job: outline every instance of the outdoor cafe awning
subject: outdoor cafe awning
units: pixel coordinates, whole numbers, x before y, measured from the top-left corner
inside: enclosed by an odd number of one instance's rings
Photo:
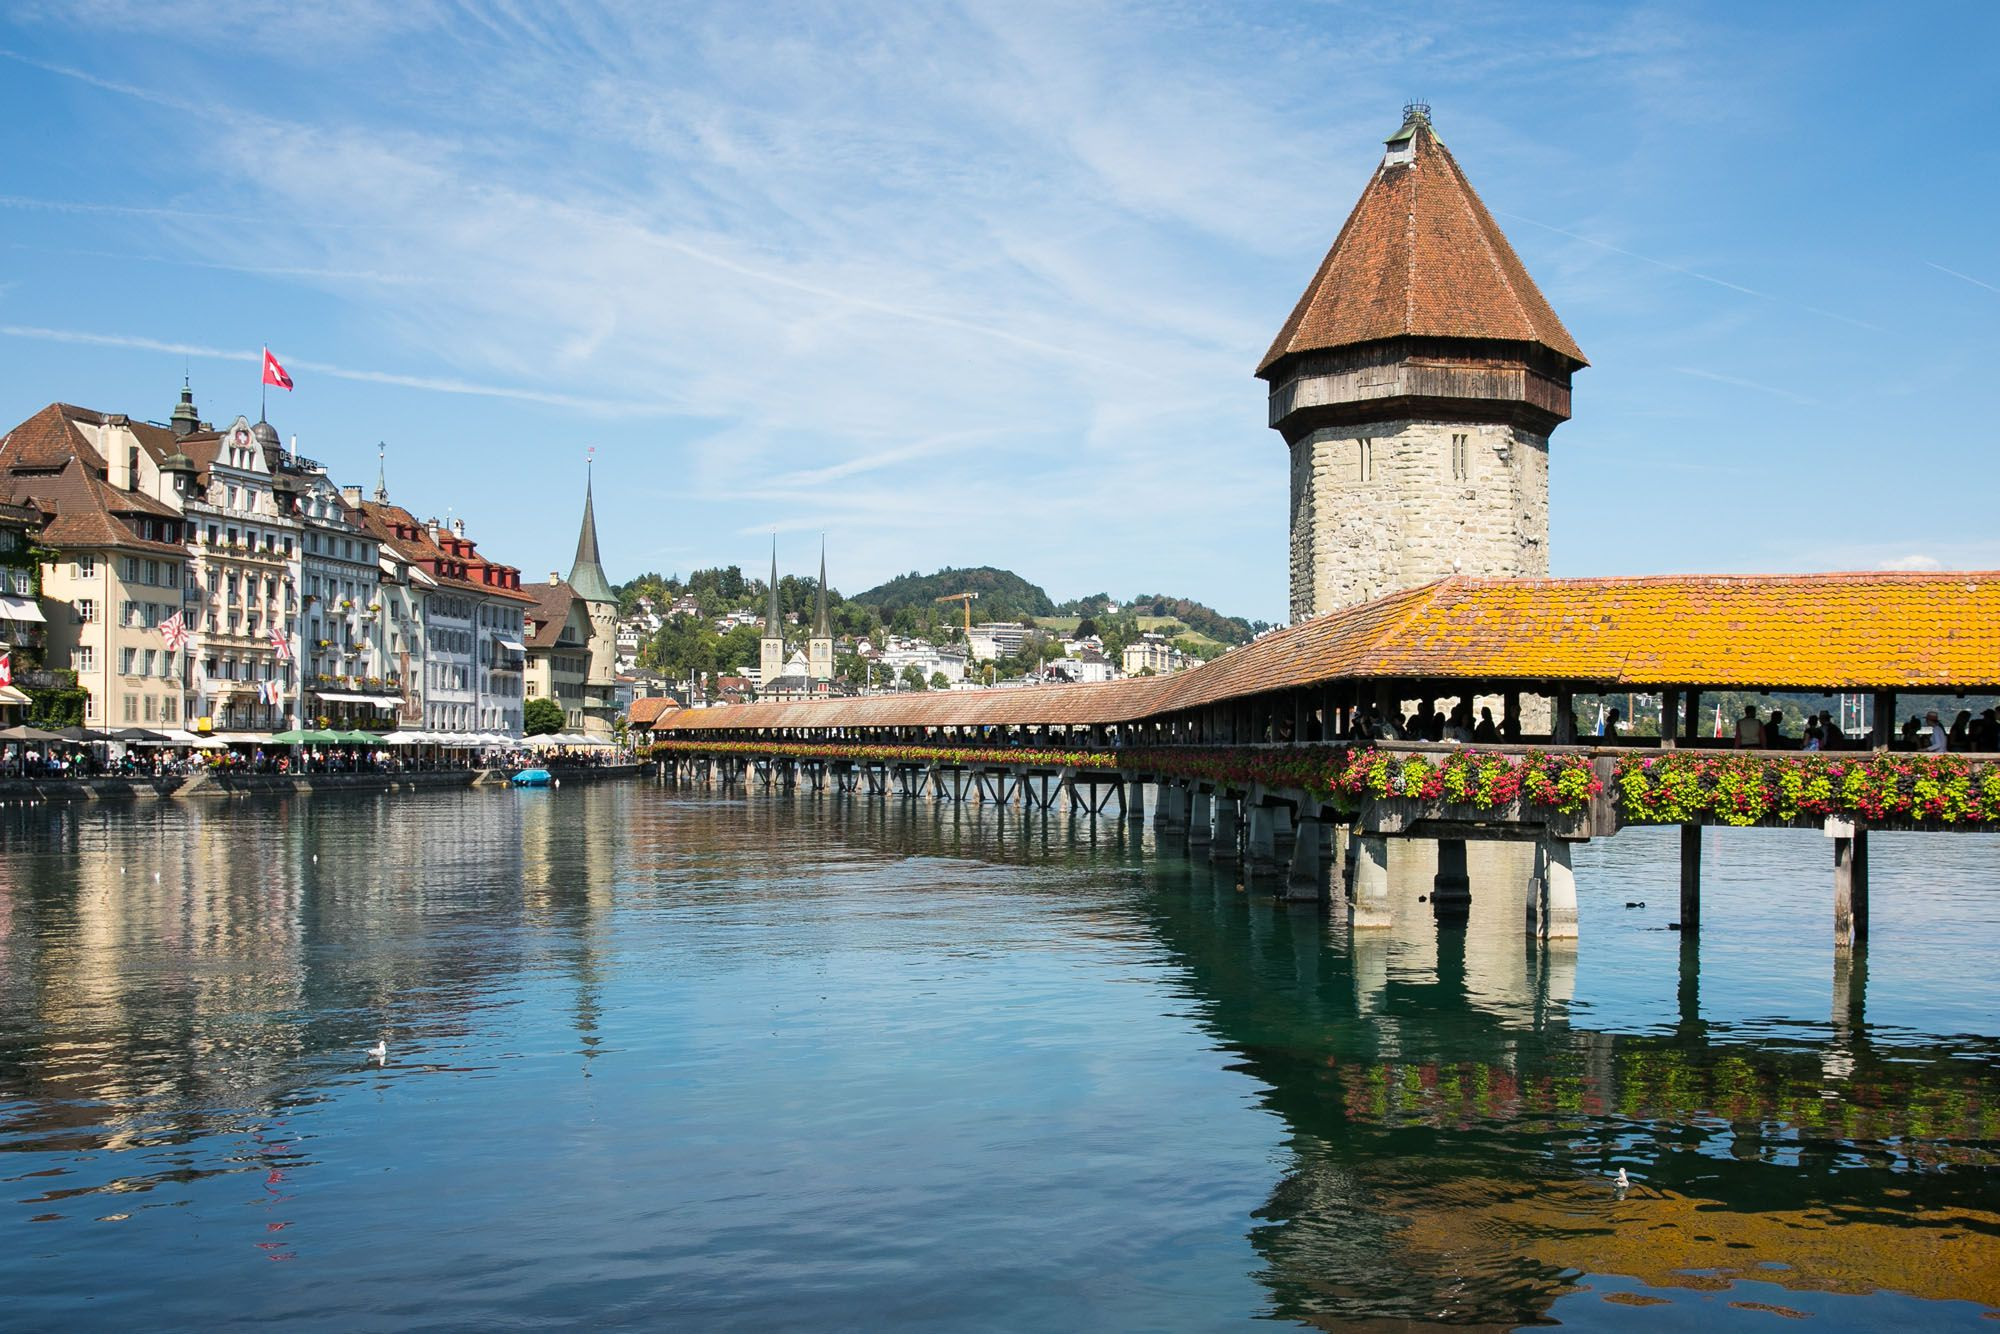
[[[526,649],[524,643],[517,641],[503,638],[498,640],[499,645],[504,648],[512,651],[525,653]]]
[[[0,704],[11,705],[25,705],[32,702],[27,694],[12,686],[0,686]]]
[[[323,701],[338,702],[366,703],[384,705],[401,703],[401,695],[380,693],[376,694],[323,691],[314,691],[315,696]]]
[[[46,619],[41,612],[35,599],[28,597],[13,595],[0,595],[0,619],[22,622],[46,623]]]

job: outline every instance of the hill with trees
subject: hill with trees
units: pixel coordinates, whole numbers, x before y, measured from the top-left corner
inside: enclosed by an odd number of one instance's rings
[[[965,592],[980,594],[972,610],[973,621],[1014,621],[1055,614],[1057,607],[1046,591],[1011,571],[987,567],[959,569],[948,567],[928,576],[913,571],[853,596],[851,601],[880,609],[887,621],[904,608],[925,612],[938,607],[937,597]],[[952,619],[962,619],[956,607],[947,607]]]

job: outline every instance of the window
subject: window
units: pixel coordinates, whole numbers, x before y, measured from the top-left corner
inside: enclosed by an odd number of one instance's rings
[[[137,721],[137,697],[128,693],[123,697],[123,718],[126,723],[133,723]]]
[[[156,650],[148,647],[141,652],[141,675],[151,676],[155,674]]]
[[[161,720],[168,723],[176,723],[179,718],[179,698],[173,694],[162,699]]]
[[[81,674],[93,673],[95,669],[94,656],[94,647],[89,645],[81,645],[74,650],[73,661],[75,670]]]
[[[1374,477],[1373,444],[1372,439],[1364,438],[1358,441],[1358,479],[1363,482],[1372,481]]]
[[[86,723],[97,721],[97,714],[96,701],[93,695],[86,694],[84,706],[84,718]]]
[[[161,658],[161,677],[168,679],[176,679],[178,675],[177,654],[172,651],[162,651]]]
[[[1451,475],[1456,480],[1464,480],[1469,478],[1469,456],[1468,435],[1456,432],[1451,438]]]
[[[94,557],[83,556],[78,558],[75,564],[75,574],[78,579],[90,579],[95,577],[96,571],[96,563]]]
[[[76,615],[79,623],[93,623],[97,618],[97,605],[95,599],[78,599],[75,604]]]
[[[133,672],[134,660],[136,650],[130,647],[120,649],[120,674],[130,676]]]
[[[149,722],[157,721],[157,700],[155,696],[149,694],[144,697],[144,721]]]
[[[127,583],[139,583],[140,565],[136,558],[127,557],[121,559],[119,566],[120,576]]]
[[[32,596],[34,591],[32,573],[22,568],[14,573],[12,582],[15,594],[21,596]]]

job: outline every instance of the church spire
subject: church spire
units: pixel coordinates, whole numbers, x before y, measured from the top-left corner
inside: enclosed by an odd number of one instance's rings
[[[825,550],[825,541],[823,535],[819,578],[816,599],[815,617],[812,632],[813,637],[817,639],[830,639],[831,635],[827,601],[827,584]]]
[[[764,639],[781,639],[783,635],[783,621],[780,603],[776,550],[776,537],[774,532],[772,540],[771,574],[768,589],[768,604],[764,634]]]
[[[616,602],[617,598],[600,564],[590,469],[587,464],[586,498],[575,559],[568,582],[577,595],[587,601]]]
[[[373,498],[379,505],[388,503],[389,495],[386,483],[386,443],[378,441],[378,479]],[[587,507],[588,505],[588,482],[587,484]]]

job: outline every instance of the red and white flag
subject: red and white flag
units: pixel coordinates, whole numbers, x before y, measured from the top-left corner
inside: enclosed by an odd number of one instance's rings
[[[185,649],[190,637],[182,612],[176,612],[174,615],[160,622],[157,628],[169,652],[177,652]]]
[[[0,686],[12,686],[11,652],[0,652]]]
[[[294,388],[292,379],[266,346],[263,350],[263,365],[262,382],[266,385],[276,386],[289,391]]]
[[[280,627],[274,625],[269,632],[269,641],[279,660],[284,661],[290,660],[293,656],[288,637],[284,633]]]

